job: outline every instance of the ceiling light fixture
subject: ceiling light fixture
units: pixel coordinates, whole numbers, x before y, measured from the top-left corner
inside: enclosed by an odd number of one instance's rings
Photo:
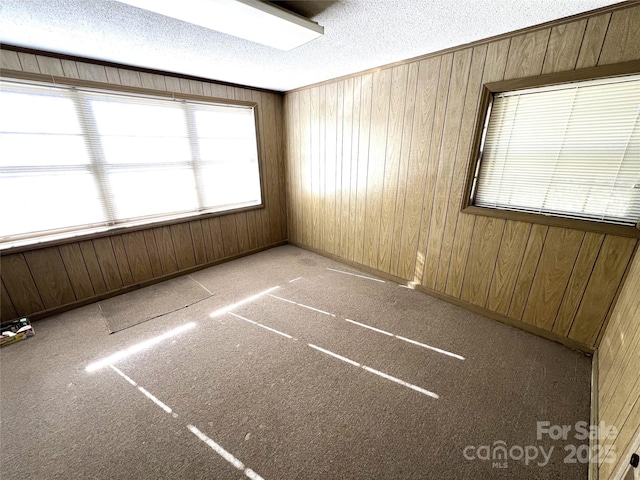
[[[310,20],[271,4],[257,0],[117,0],[124,3],[230,35],[286,51],[291,50],[323,35],[325,28]]]

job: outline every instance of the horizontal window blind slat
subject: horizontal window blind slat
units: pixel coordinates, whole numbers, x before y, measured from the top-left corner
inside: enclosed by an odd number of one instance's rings
[[[531,89],[495,95],[484,139],[475,193],[474,205],[492,208],[507,209],[633,225],[640,220],[640,174],[640,75],[594,82],[578,82],[558,88]]]

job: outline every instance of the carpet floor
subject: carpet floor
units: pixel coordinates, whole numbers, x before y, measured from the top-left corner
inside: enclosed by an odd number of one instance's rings
[[[588,440],[575,438],[575,423],[589,420],[591,359],[583,354],[388,281],[383,280],[293,246],[283,246],[191,274],[190,278],[209,293],[195,295],[196,303],[176,310],[170,301],[162,308],[170,312],[110,335],[101,306],[93,304],[35,323],[36,337],[0,350],[1,479],[129,479],[133,478],[296,479],[587,479],[587,464],[570,451],[583,451]],[[110,299],[109,310],[133,319],[158,315],[152,299],[133,292]],[[537,421],[572,428],[564,439],[538,434]]]

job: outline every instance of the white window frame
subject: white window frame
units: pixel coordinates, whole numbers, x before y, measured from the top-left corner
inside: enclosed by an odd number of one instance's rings
[[[142,97],[148,99],[180,102],[184,107],[187,120],[193,122],[193,111],[189,111],[190,105],[207,105],[249,108],[253,110],[260,192],[260,202],[247,205],[233,205],[230,209],[226,206],[214,207],[204,207],[202,203],[202,193],[201,186],[197,184],[199,209],[166,214],[159,214],[125,220],[110,218],[105,222],[74,227],[49,230],[43,233],[23,234],[0,238],[0,251],[7,253],[14,250],[18,251],[31,246],[42,246],[66,243],[69,239],[82,240],[180,223],[195,218],[206,218],[265,208],[264,197],[265,193],[259,123],[259,110],[257,102],[221,98],[117,85],[99,82],[62,78],[24,72],[3,72],[0,78],[5,81],[49,87],[56,86],[65,88],[69,90],[76,89],[88,92]],[[91,164],[86,167],[94,173],[104,168],[104,163],[94,151],[90,151]],[[200,168],[197,158],[192,157],[189,163],[192,169]],[[109,186],[105,183],[100,186],[102,191]],[[189,135],[189,142],[197,141]],[[90,133],[87,138],[94,141]]]

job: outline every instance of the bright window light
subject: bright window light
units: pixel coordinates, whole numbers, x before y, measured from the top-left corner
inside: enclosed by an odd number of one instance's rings
[[[280,288],[279,286],[275,286],[264,291],[248,297],[244,298],[244,299],[217,310],[211,313],[210,317],[214,318],[230,312],[236,308],[241,306],[252,302],[267,294]]]
[[[250,107],[180,101],[14,81],[0,81],[0,219],[0,243],[43,238],[52,235],[134,223],[145,223],[203,212],[221,211],[261,204],[261,192],[254,110]]]
[[[113,364],[123,359],[152,347],[179,334],[191,329],[197,325],[193,322],[190,322],[174,329],[168,331],[158,336],[150,338],[146,340],[119,351],[103,359],[90,364],[84,369],[88,372],[92,372]]]

